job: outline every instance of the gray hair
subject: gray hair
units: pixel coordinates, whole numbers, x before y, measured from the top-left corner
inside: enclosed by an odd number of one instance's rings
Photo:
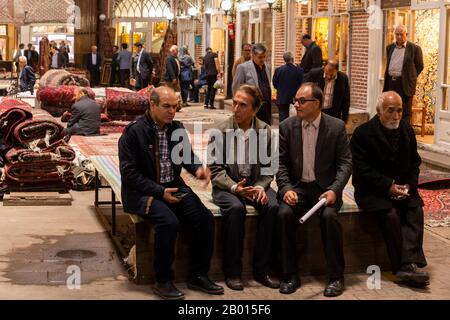
[[[290,63],[294,61],[294,58],[292,53],[290,52],[285,52],[283,56],[283,58],[285,62],[286,63]]]
[[[19,62],[22,62],[27,63],[27,58],[25,56],[21,56],[20,58],[19,56]]]
[[[267,48],[261,43],[259,43],[255,44],[252,48],[252,52],[254,55],[259,54],[263,54],[267,52]]]
[[[384,107],[383,106],[386,96],[392,94],[397,95],[400,99],[401,101],[401,96],[397,93],[393,91],[386,91],[388,92],[383,92],[378,96],[376,105],[376,109],[381,115],[384,111]]]
[[[179,48],[177,47],[179,46],[173,45],[171,46],[169,51],[172,53]]]
[[[400,25],[402,24],[395,26],[394,30],[394,34],[397,30],[405,31],[403,32],[408,33],[407,27],[404,25]]]

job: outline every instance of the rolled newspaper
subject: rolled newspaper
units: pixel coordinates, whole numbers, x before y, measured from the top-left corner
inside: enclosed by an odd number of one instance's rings
[[[307,212],[299,221],[302,224],[307,220],[314,214],[323,206],[326,206],[327,202],[325,198],[321,198],[318,203]]]

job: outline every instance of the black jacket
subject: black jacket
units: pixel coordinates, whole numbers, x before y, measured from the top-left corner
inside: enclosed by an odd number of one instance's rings
[[[31,67],[27,65],[27,67],[26,65],[21,73],[19,72],[20,79],[19,80],[19,88],[20,92],[30,91],[32,94],[34,91],[34,87],[36,80],[35,74],[32,67]]]
[[[154,122],[146,112],[146,114],[130,124],[127,127],[119,140],[119,153],[121,180],[122,182],[121,188],[122,202],[125,212],[133,214],[144,215],[148,213],[149,202],[150,196],[162,200],[165,188],[159,182],[159,143],[154,127]],[[200,161],[193,151],[186,131],[181,123],[177,121],[173,121],[168,130],[167,134],[169,138],[169,148],[171,155],[173,149],[181,146],[180,142],[191,148],[189,157],[190,163],[172,164],[175,178],[179,183],[185,184],[180,176],[182,167],[190,173],[194,175],[201,166]],[[177,155],[182,155],[182,151],[179,152],[175,151]],[[176,141],[171,141],[173,137]]]
[[[350,104],[350,92],[349,81],[347,75],[342,72],[338,71],[333,93],[332,102],[332,108],[328,109],[323,109],[322,111],[327,114],[340,119],[347,123],[349,114]],[[312,82],[317,83],[320,88],[324,91],[325,85],[324,72],[324,68],[315,68],[310,71],[304,78],[304,82]]]
[[[87,70],[98,69],[102,66],[103,60],[102,56],[98,53],[97,54],[97,58],[96,62],[97,62],[95,66],[92,64],[92,53],[89,53],[84,56],[85,65]]]
[[[272,81],[274,87],[277,91],[276,105],[283,105],[292,104],[295,95],[303,80],[303,70],[299,67],[291,63],[289,63],[282,66],[278,67],[275,71]]]
[[[405,95],[410,97],[415,94],[416,88],[417,79],[420,74],[424,68],[423,56],[422,51],[420,47],[408,41],[406,45],[403,65],[402,70],[402,82],[403,88]],[[387,61],[385,73],[384,86],[384,90],[382,91],[387,91],[388,80],[387,82],[389,66],[391,57],[396,45],[397,44],[393,43],[386,48],[387,54]]]
[[[100,134],[101,118],[101,113],[100,106],[93,100],[89,97],[85,96],[71,106],[71,117],[68,122],[67,126],[71,135],[91,136]]]
[[[169,55],[166,60],[166,69],[164,77],[164,80],[167,81],[171,82],[175,79],[179,80],[180,71],[175,57],[171,55]]]
[[[322,67],[323,63],[322,62],[322,52],[320,47],[314,42],[312,42],[310,46],[306,51],[301,61],[300,65],[303,69],[306,75],[310,70],[314,68],[318,68]]]
[[[368,122],[358,127],[353,134],[351,141],[351,145],[353,160],[353,184],[355,188],[355,199],[357,203],[363,210],[370,211],[389,209],[393,207],[393,200],[390,199],[389,190],[394,180],[398,184],[408,184],[411,186],[410,197],[402,201],[406,205],[411,207],[422,206],[423,202],[417,190],[419,170],[421,159],[417,151],[417,144],[415,135],[413,129],[409,124],[402,120],[400,126],[399,156],[397,158],[381,128],[381,123],[377,115]]]
[[[133,66],[133,74],[135,79],[138,79],[139,75],[142,79],[147,79],[151,80],[152,78],[153,66],[153,61],[149,53],[145,51],[144,51],[141,56],[140,62],[139,59],[139,52],[136,56],[136,62]],[[137,71],[138,67],[137,65],[138,61],[139,61],[139,68],[140,72]]]

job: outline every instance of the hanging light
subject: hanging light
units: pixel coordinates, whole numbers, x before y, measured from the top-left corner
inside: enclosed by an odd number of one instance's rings
[[[168,11],[167,15],[166,13],[166,18],[170,21],[172,21],[174,18],[174,14],[170,11]]]
[[[282,5],[283,4],[279,3],[275,6],[274,5],[276,1],[277,3],[277,0],[266,0],[266,3],[268,3],[270,10],[279,11],[277,12],[282,12]]]
[[[229,12],[232,7],[232,2],[229,0],[223,0],[221,3],[221,9],[225,11],[225,15],[228,15],[228,10]]]
[[[187,11],[189,16],[192,18],[193,18],[197,15],[198,11],[197,8],[193,7],[189,7]]]
[[[276,0],[266,0],[266,1],[268,4],[270,9],[272,9],[272,7]]]

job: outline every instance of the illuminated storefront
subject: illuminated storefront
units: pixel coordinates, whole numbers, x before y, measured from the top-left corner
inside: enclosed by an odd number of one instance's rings
[[[134,44],[139,42],[143,44],[148,51],[154,54],[159,54],[168,25],[168,21],[166,17],[170,11],[167,1],[161,0],[116,0],[114,6],[114,17],[113,24],[116,29],[116,44],[120,46],[122,43],[127,43],[131,49]]]
[[[14,25],[10,24],[0,24],[0,55],[3,61],[4,60],[12,60],[15,47],[15,37],[16,33],[15,30],[16,30]]]

